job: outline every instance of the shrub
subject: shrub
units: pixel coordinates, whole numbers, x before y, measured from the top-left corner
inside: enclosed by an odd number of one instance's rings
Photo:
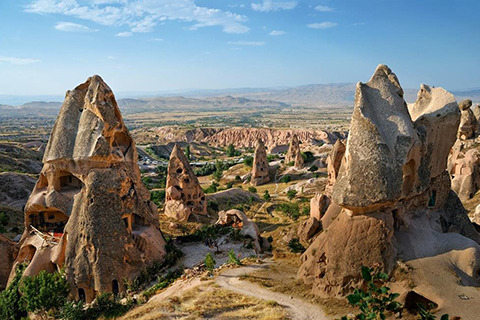
[[[13,320],[20,319],[27,316],[26,311],[22,307],[20,303],[21,297],[19,290],[20,283],[22,275],[27,265],[22,264],[17,267],[15,271],[15,275],[12,281],[8,287],[4,291],[0,292],[0,319]]]
[[[293,189],[289,190],[287,192],[287,197],[289,200],[293,200],[297,194],[297,191]]]
[[[312,165],[308,170],[308,171],[313,172],[317,171],[318,169],[319,168],[315,165]]]
[[[165,190],[153,190],[155,191],[151,191],[151,195],[150,200],[154,202],[157,206],[161,206],[163,203],[165,199]]]
[[[280,182],[285,183],[287,183],[291,181],[291,177],[288,175],[283,176],[280,180]]]
[[[362,265],[361,271],[362,277],[366,283],[367,291],[360,289],[354,290],[354,293],[347,296],[348,301],[351,305],[360,308],[360,313],[356,315],[356,319],[387,319],[385,314],[387,311],[396,312],[400,310],[402,306],[399,302],[394,300],[400,295],[397,293],[389,293],[390,289],[384,285],[388,279],[388,275],[385,273],[379,273],[371,274],[375,270]],[[344,320],[349,319],[345,316],[340,319]]]
[[[207,208],[212,210],[214,211],[218,211],[219,209],[218,203],[214,201],[209,201],[207,204]]]
[[[183,270],[181,269],[177,269],[173,271],[170,271],[165,275],[158,277],[158,282],[150,288],[142,293],[147,298],[153,295],[159,290],[167,287],[183,274]]]
[[[235,181],[241,181],[241,177],[238,175],[235,176]]]
[[[20,288],[22,295],[21,301],[27,312],[46,312],[50,310],[59,310],[66,302],[66,298],[69,293],[69,286],[63,274],[58,272],[48,273],[44,270],[41,270],[38,275],[30,277],[25,277],[22,282]]]
[[[315,157],[312,152],[308,151],[304,152],[301,153],[301,154],[303,158],[305,163],[307,163],[311,162],[315,160]]]
[[[227,147],[226,151],[226,155],[229,157],[240,156],[241,154],[241,152],[237,150],[235,150],[235,148],[233,144],[229,144]]]
[[[275,154],[276,155],[272,154],[268,154],[267,157],[267,161],[269,162],[279,159],[279,156]]]
[[[249,186],[248,189],[248,191],[253,193],[257,193],[257,189],[255,187],[251,186]]]
[[[210,274],[211,273],[212,273],[215,267],[216,262],[211,254],[212,253],[207,253],[207,254],[204,261],[206,267]]]
[[[298,238],[293,238],[289,241],[288,246],[293,253],[302,253],[305,251],[305,247],[300,243]]]
[[[214,181],[208,188],[204,189],[203,190],[205,194],[212,193],[213,193],[217,192],[219,185],[218,183]]]
[[[228,256],[228,264],[237,265],[241,265],[241,262],[235,253],[233,249],[229,251]]]
[[[226,186],[227,189],[231,189],[233,186],[234,182],[232,181],[231,181],[227,183]]]
[[[252,167],[253,163],[253,157],[251,156],[245,156],[244,160],[243,161],[244,165],[250,167]]]
[[[290,161],[290,162],[284,164],[287,166],[293,166],[295,162],[294,161]]]
[[[188,161],[189,160],[191,159],[190,146],[190,145],[187,145],[185,149],[185,155]]]
[[[307,206],[306,206],[302,208],[302,215],[309,216],[310,214],[310,208]]]
[[[266,201],[270,201],[271,199],[271,197],[268,190],[265,190],[263,197],[264,200]]]
[[[296,220],[299,218],[300,214],[300,209],[298,204],[296,203],[280,203],[277,207],[277,209],[281,212],[294,220]]]

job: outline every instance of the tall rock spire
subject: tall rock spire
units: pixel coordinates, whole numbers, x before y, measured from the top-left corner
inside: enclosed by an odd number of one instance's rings
[[[107,292],[119,293],[126,290],[124,279],[134,279],[142,269],[156,261],[161,261],[166,253],[164,248],[165,242],[158,225],[157,207],[150,201],[150,193],[143,185],[137,163],[137,153],[135,145],[124,123],[113,93],[101,77],[96,75],[67,93],[49,140],[43,159],[44,167],[25,207],[25,231],[20,242],[20,250],[15,264],[27,262],[28,266],[24,272],[24,276],[31,276],[42,270],[52,272],[63,267],[74,298],[92,301],[98,293]]]

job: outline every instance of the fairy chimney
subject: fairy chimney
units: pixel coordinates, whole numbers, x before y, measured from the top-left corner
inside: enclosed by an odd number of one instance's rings
[[[298,169],[302,169],[304,165],[304,160],[300,150],[300,146],[299,141],[297,135],[294,134],[292,137],[289,148],[285,157],[285,163],[291,163],[293,162],[295,168]]]
[[[182,149],[176,144],[171,153],[168,167],[166,188],[165,211],[166,215],[180,221],[187,221],[191,214],[206,215],[207,211],[207,202],[203,191]]]
[[[52,272],[64,268],[73,298],[91,302],[99,293],[110,292],[116,294],[126,291],[125,280],[133,280],[145,268],[157,261],[162,261],[165,254],[165,241],[158,226],[157,207],[150,200],[150,193],[142,183],[137,161],[138,157],[135,144],[124,123],[113,93],[101,77],[96,75],[67,93],[52,131],[43,159],[44,166],[25,207],[25,230],[19,243],[20,249],[10,276],[10,281],[15,272],[15,266],[24,262],[28,263],[23,276],[32,276],[43,270]]]
[[[269,174],[269,169],[266,150],[265,146],[262,140],[258,138],[257,142],[253,162],[253,166],[251,174],[251,184],[255,186],[261,185],[269,181],[270,181]]]

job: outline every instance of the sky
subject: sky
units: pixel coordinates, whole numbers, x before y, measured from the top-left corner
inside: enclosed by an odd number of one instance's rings
[[[463,90],[480,87],[480,1],[474,0],[257,0],[0,0],[0,95],[62,95],[94,74],[99,74],[115,92],[125,95],[178,90],[293,86],[309,84],[367,81],[379,63],[387,64],[397,75],[404,88],[418,88],[421,83],[444,87],[450,90]]]

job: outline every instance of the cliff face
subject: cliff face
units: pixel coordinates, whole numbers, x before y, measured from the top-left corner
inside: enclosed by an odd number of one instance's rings
[[[124,280],[135,278],[145,266],[163,258],[165,241],[158,227],[157,208],[150,200],[150,194],[141,181],[135,145],[123,121],[112,91],[99,76],[93,76],[73,90],[68,92],[52,131],[43,159],[44,167],[25,207],[25,231],[20,242],[20,251],[14,265],[24,262],[28,263],[24,276],[37,274],[41,270],[53,271],[65,266],[66,277],[76,298],[92,301],[97,294],[104,292],[118,293],[125,290]]]
[[[362,265],[377,266],[381,271],[391,272],[395,266],[397,259],[407,261],[431,255],[448,254],[452,250],[464,250],[462,254],[469,255],[473,252],[480,253],[480,235],[475,231],[455,193],[450,191],[450,179],[446,170],[449,151],[455,141],[461,114],[453,95],[440,88],[421,87],[416,102],[408,108],[403,98],[403,91],[395,74],[386,66],[380,65],[368,83],[357,85],[355,105],[345,151],[339,153],[340,142],[334,149],[329,164],[329,183],[327,195],[331,195],[331,203],[322,220],[325,231],[317,237],[302,257],[303,263],[299,271],[299,277],[313,285],[313,291],[320,295],[343,295],[361,283],[360,269]],[[475,281],[479,280],[473,268],[458,263],[455,267]],[[453,249],[449,239],[456,232],[457,248]],[[419,234],[429,234],[422,242],[418,242]],[[480,262],[477,258],[473,264],[478,266]]]
[[[223,147],[232,144],[236,147],[244,147],[255,148],[258,139],[262,140],[269,151],[276,147],[281,146],[288,147],[294,135],[304,144],[317,145],[321,143],[334,143],[337,139],[346,137],[346,132],[329,132],[320,130],[280,129],[256,128],[198,128],[187,130],[183,130],[170,127],[163,127],[153,129],[153,136],[147,141],[164,144],[172,141],[177,142],[205,142],[215,146]]]

